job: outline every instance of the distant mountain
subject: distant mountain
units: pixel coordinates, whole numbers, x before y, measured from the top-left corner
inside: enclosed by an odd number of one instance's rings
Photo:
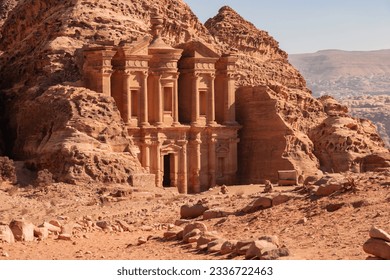
[[[325,50],[314,53],[290,55],[289,60],[302,74],[305,78],[308,86],[313,92],[313,96],[331,95],[343,103],[349,106],[351,112],[354,116],[368,119],[372,121],[376,124],[381,135],[389,148],[390,146],[390,50],[366,51],[355,51]]]
[[[289,60],[303,75],[306,78],[308,87],[312,90],[314,95],[317,96],[328,94],[338,98],[348,95],[359,95],[363,94],[376,95],[390,94],[390,50],[368,51],[352,51],[330,50],[325,50],[314,53],[290,55]]]

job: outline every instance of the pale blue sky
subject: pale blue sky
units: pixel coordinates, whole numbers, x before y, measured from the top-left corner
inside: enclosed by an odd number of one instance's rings
[[[300,53],[313,52],[325,49],[360,50],[367,50],[390,49],[390,0],[281,0],[184,0],[192,9],[199,19],[203,22],[217,14],[220,7],[227,5],[231,7],[248,20],[261,29],[269,32],[280,44],[281,48],[289,53]]]

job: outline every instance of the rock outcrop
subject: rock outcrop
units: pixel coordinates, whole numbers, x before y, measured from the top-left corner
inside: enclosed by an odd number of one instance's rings
[[[323,171],[330,172],[338,172],[353,171],[357,172],[364,171],[368,171],[362,159],[373,154],[384,154],[378,157],[378,161],[381,161],[388,152],[375,127],[370,121],[362,119],[355,119],[347,115],[348,110],[346,106],[341,106],[334,98],[327,96],[320,98],[328,117],[322,123],[311,131],[310,136],[315,144],[315,148],[314,153],[319,160]]]
[[[237,107],[237,119],[243,126],[240,135],[239,151],[241,160],[239,174],[242,182],[247,183],[262,182],[267,178],[275,181],[276,177],[275,170],[295,169],[301,174],[308,176],[317,172],[319,168],[326,171],[337,172],[355,169],[354,161],[373,153],[388,153],[374,127],[369,121],[353,119],[349,116],[347,107],[341,105],[333,99],[326,98],[318,101],[311,95],[301,74],[289,63],[286,53],[279,49],[278,43],[266,32],[259,30],[252,24],[245,20],[229,7],[223,7],[215,17],[207,21],[205,25],[224,51],[236,51],[238,55],[238,86],[245,86],[238,90],[236,95]],[[325,144],[333,142],[335,138],[346,141],[348,137],[355,144],[362,147],[357,149],[355,154],[351,151],[341,148],[339,153],[332,154],[322,150]],[[339,126],[334,123],[348,121],[359,127],[357,132],[354,125]]]
[[[31,168],[38,170],[47,169],[52,172],[56,180],[74,183],[82,181],[95,181],[133,184],[137,176],[145,173],[136,157],[132,152],[132,146],[117,108],[111,97],[106,96],[81,88],[66,86],[53,86],[38,97],[25,103],[23,107],[17,110],[17,121],[19,125],[20,133],[15,143],[14,150],[15,156],[28,162]]]
[[[261,172],[254,171],[246,175],[242,172],[242,181],[255,183],[267,179],[276,180],[277,169],[297,169],[300,174],[310,175],[316,173],[319,168],[338,170],[339,163],[317,155],[316,149],[335,135],[331,134],[323,139],[317,135],[322,122],[327,128],[329,120],[323,104],[312,97],[303,78],[296,69],[289,64],[287,54],[278,47],[278,43],[266,32],[259,30],[228,7],[222,7],[217,16],[202,24],[183,1],[161,0],[114,1],[46,0],[20,2],[9,14],[1,29],[0,50],[0,89],[5,105],[5,121],[2,130],[7,132],[7,151],[15,158],[28,161],[34,169],[49,169],[57,180],[70,182],[87,181],[125,182],[134,183],[138,174],[145,174],[137,158],[130,152],[137,149],[127,137],[113,99],[84,89],[82,70],[83,61],[82,50],[84,45],[93,46],[100,42],[114,41],[116,45],[121,41],[131,41],[149,34],[151,14],[156,11],[164,17],[162,36],[167,44],[177,46],[184,42],[199,41],[211,47],[218,53],[234,53],[238,56],[237,86],[244,87],[237,92],[238,121],[243,125],[239,156],[244,162],[254,157],[245,168],[249,170],[261,167]],[[356,157],[376,152],[387,153],[382,149],[375,149],[382,145],[374,130],[363,128],[361,132],[363,138],[369,138],[373,146],[357,152]],[[343,135],[354,140],[356,131],[347,127]],[[350,165],[343,162],[342,166]]]
[[[372,96],[368,95],[354,96],[350,95],[348,96],[340,96],[339,101],[349,107],[352,116],[367,119],[373,122],[377,127],[378,131],[381,136],[387,147],[390,147],[390,95],[376,95]]]
[[[17,5],[18,1],[19,0],[1,0],[0,3],[0,27],[2,26],[7,18],[10,11]]]

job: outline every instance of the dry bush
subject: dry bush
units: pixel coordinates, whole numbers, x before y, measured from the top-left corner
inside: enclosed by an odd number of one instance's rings
[[[4,181],[8,181],[12,183],[16,183],[16,172],[13,160],[12,160],[7,157],[0,157],[0,182]]]

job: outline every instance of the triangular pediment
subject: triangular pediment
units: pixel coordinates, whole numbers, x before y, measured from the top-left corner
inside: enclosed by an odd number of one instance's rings
[[[127,55],[148,55],[148,47],[150,43],[151,39],[151,37],[150,36],[147,36],[140,38],[133,42],[129,43],[121,43],[120,45],[123,49]]]
[[[177,48],[183,49],[183,57],[205,58],[219,58],[220,56],[216,51],[215,49],[208,45],[199,41],[189,41],[191,42],[183,43],[177,46]]]

